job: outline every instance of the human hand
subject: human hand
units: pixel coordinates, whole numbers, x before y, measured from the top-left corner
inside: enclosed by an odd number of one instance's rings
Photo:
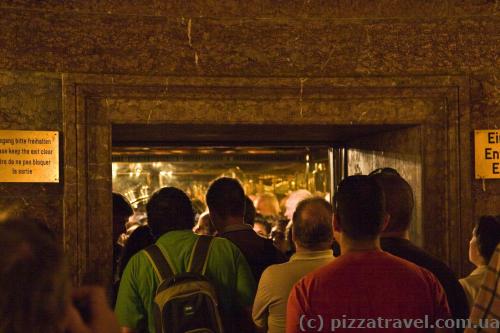
[[[104,289],[99,287],[82,287],[73,291],[73,301],[76,303],[84,303],[88,309],[88,321],[86,322],[73,303],[68,307],[66,330],[67,333],[118,333],[120,332],[117,320],[113,312],[107,303],[106,296]]]

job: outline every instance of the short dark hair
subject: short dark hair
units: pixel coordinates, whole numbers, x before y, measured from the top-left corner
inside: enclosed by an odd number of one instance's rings
[[[363,175],[350,176],[342,180],[334,197],[335,211],[339,217],[341,230],[350,238],[354,240],[371,240],[376,238],[380,234],[384,219],[385,211],[385,205],[384,194],[381,188],[375,180],[369,176]]]
[[[206,202],[211,213],[214,213],[224,219],[230,217],[243,217],[245,210],[245,196],[244,191],[239,181],[235,179],[226,177],[221,177],[211,183],[206,194]]]
[[[62,250],[47,227],[35,220],[29,219],[8,219],[0,224],[0,287],[0,331],[12,333],[37,332],[59,332],[69,297],[69,280]]]
[[[247,196],[245,196],[245,202],[244,221],[245,223],[253,226],[256,216],[256,210],[254,205],[251,199]]]
[[[119,193],[114,192],[112,193],[113,203],[113,216],[124,216],[128,217],[134,214],[134,212],[129,202],[123,195]]]
[[[293,224],[292,226],[295,240],[305,248],[313,250],[327,243],[331,246],[333,239],[332,221],[333,207],[324,198],[314,197],[301,201],[297,206],[293,216]]]
[[[157,237],[159,237],[165,233],[175,230],[191,230],[194,225],[194,213],[191,202],[187,195],[180,189],[173,187],[164,187],[154,193],[149,200],[146,206],[146,208],[148,219],[148,223],[153,233]]]
[[[379,184],[384,193],[386,205],[386,210],[390,217],[388,225],[384,231],[385,232],[400,232],[405,231],[408,229],[411,222],[414,205],[414,198],[412,189],[409,183],[397,173],[386,173],[382,172],[369,175]]]
[[[500,216],[492,217],[494,216],[481,216],[474,230],[474,233],[477,239],[478,246],[479,252],[484,259],[485,259],[487,263],[491,260],[496,247],[500,241]]]

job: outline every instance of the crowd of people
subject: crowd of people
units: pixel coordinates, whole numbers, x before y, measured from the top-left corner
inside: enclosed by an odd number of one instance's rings
[[[237,179],[222,177],[211,183],[206,194],[207,212],[196,212],[190,199],[182,190],[167,186],[153,194],[146,205],[147,223],[131,226],[128,218],[135,213],[122,195],[113,194],[114,287],[110,297],[99,287],[72,288],[61,249],[52,233],[41,220],[8,220],[0,225],[0,333],[90,333],[156,333],[169,326],[188,332],[178,323],[192,322],[218,327],[218,317],[225,332],[310,332],[345,331],[399,332],[403,329],[382,321],[382,327],[348,327],[353,319],[426,320],[430,323],[452,319],[469,319],[474,323],[486,318],[500,322],[500,217],[482,216],[473,230],[469,248],[469,259],[477,268],[468,276],[459,280],[445,263],[409,241],[409,231],[414,203],[413,189],[395,169],[383,168],[366,175],[348,176],[339,184],[332,203],[303,190],[292,193],[284,204],[283,215],[278,200],[268,193],[251,200]],[[189,294],[194,303],[176,303],[173,287],[184,282],[184,288],[195,286]],[[462,332],[460,327],[427,327],[413,326],[404,332]],[[198,309],[211,309],[200,316],[209,318],[200,321]],[[215,311],[207,302],[214,299]],[[476,332],[489,332],[487,327]],[[173,317],[177,323],[164,319]],[[114,311],[108,304],[109,297]]]

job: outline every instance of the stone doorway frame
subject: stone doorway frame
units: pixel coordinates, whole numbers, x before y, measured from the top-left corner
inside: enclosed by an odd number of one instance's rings
[[[471,184],[471,148],[469,90],[468,79],[460,76],[300,78],[172,77],[155,77],[79,74],[63,74],[62,108],[64,123],[63,141],[64,163],[64,247],[71,264],[71,271],[75,285],[87,282],[110,283],[112,250],[111,237],[111,124],[276,124],[389,125],[420,125],[422,136],[422,215],[425,247],[433,253],[446,259],[457,273],[461,273],[472,219]]]

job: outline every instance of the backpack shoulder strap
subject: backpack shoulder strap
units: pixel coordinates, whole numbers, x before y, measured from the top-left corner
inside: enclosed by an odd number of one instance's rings
[[[212,236],[207,236],[203,235],[199,236],[194,246],[193,251],[191,255],[190,262],[188,269],[189,272],[197,273],[203,275],[205,274],[208,259],[208,255],[213,238]]]
[[[159,247],[155,243],[145,249],[146,255],[151,263],[160,281],[161,282],[171,278],[175,275],[172,269],[165,256]]]

